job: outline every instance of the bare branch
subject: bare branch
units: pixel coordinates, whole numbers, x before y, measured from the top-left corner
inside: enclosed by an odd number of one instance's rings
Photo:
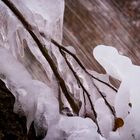
[[[71,65],[67,59],[65,53],[60,49],[59,48],[60,52],[64,58],[68,66],[72,72],[80,86],[81,86],[83,90],[83,95],[85,92],[87,96],[91,106],[93,113],[95,117],[94,123],[95,122],[98,128],[98,131],[101,135],[101,133],[97,120],[97,114],[94,108],[94,106],[90,97],[90,95],[86,89],[83,85],[79,78],[77,74],[73,69]]]

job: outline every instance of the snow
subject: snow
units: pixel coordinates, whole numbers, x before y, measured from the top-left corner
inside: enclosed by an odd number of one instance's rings
[[[29,130],[31,124],[34,120],[35,123],[34,123],[37,135],[40,135],[40,126],[44,131],[48,131],[45,139],[48,140],[56,140],[60,139],[60,140],[66,137],[69,140],[83,140],[87,138],[89,140],[95,139],[96,140],[100,140],[100,136],[97,132],[97,127],[93,122],[92,120],[88,118],[74,117],[70,117],[64,116],[59,114],[59,106],[57,98],[55,96],[56,92],[55,94],[52,89],[45,84],[37,80],[33,80],[32,78],[23,65],[15,59],[9,51],[4,48],[0,48],[0,61],[1,59],[0,64],[2,66],[0,69],[0,73],[4,75],[5,75],[7,83],[8,88],[11,90],[14,95],[16,99],[14,106],[14,111],[22,115],[24,114],[26,116],[27,120],[27,130]],[[7,63],[7,60],[11,60],[9,61]]]
[[[14,110],[15,112],[20,114],[21,115],[25,115],[27,119],[27,130],[29,130],[31,123],[34,121],[35,128],[37,136],[42,134],[42,128],[44,132],[44,134],[48,133],[47,134],[45,139],[50,140],[61,139],[66,137],[66,138],[70,140],[91,139],[99,140],[103,138],[98,134],[97,129],[97,127],[91,119],[87,118],[86,119],[79,117],[69,117],[61,115],[60,115],[59,111],[59,107],[58,100],[55,93],[54,92],[51,87],[48,86],[42,82],[37,80],[34,80],[23,65],[14,57],[10,51],[5,48],[1,47],[0,50],[0,65],[3,67],[0,67],[0,72],[3,76],[4,75],[7,86],[14,95],[16,100],[14,106]],[[56,131],[55,135],[51,134],[55,132]]]

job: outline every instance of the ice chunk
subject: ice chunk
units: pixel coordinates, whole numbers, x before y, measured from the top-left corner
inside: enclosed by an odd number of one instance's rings
[[[1,32],[0,39],[1,39],[3,43],[1,45],[4,47],[9,47],[10,50],[14,56],[24,64],[27,68],[31,75],[35,78],[44,82],[48,81],[49,78],[49,80],[54,82],[54,77],[51,70],[49,65],[44,58],[41,53],[36,44],[31,37],[28,32],[24,29],[22,24],[10,9],[2,2],[0,2],[1,10],[0,8],[1,13],[0,20],[0,28]],[[33,32],[35,31],[35,33],[44,45],[45,44],[46,48],[49,49],[51,45],[50,40],[48,40],[47,36],[50,36],[59,42],[63,41],[62,40],[62,30],[63,22],[64,4],[64,0],[52,0],[54,1],[49,0],[33,1],[35,0],[27,1],[13,0],[12,2],[18,9],[22,14],[27,21],[31,24]],[[30,57],[34,55],[36,59],[36,60],[32,57]],[[33,60],[34,61],[34,65],[32,65]],[[45,69],[46,73],[44,71]],[[6,20],[3,19],[5,18]]]
[[[112,76],[113,77],[117,79],[122,80],[122,79],[125,75],[123,73],[129,72],[129,68],[126,72],[126,68],[131,66],[132,64],[131,60],[128,58],[124,56],[118,54],[118,51],[114,48],[110,46],[99,45],[94,49],[93,54],[97,61],[105,68],[106,72]]]
[[[63,21],[64,5],[64,0],[39,0],[41,1],[35,0],[24,0],[23,3],[34,13],[35,21],[38,24],[40,18],[39,15],[42,17],[42,21],[44,22],[45,22],[44,29],[43,27],[43,31],[44,33],[49,35],[53,38],[60,42],[61,42],[62,38],[62,31]],[[40,32],[41,30],[41,26],[40,28],[39,26]],[[46,21],[43,21],[43,20],[44,19]],[[40,26],[40,23],[39,25]]]
[[[140,109],[139,111],[140,105],[140,93],[139,95],[140,88],[139,84],[140,82],[140,78],[139,80],[140,74],[140,67],[132,64],[131,60],[128,58],[119,54],[117,50],[114,48],[113,47],[100,45],[96,47],[93,53],[98,62],[104,67],[108,74],[109,74],[115,77],[116,78],[121,79],[122,83],[121,83],[120,87],[116,96],[115,103],[115,109],[117,116],[123,118],[124,122],[124,126],[121,127],[119,132],[121,136],[122,139],[130,139],[128,140],[134,139],[139,140],[140,138],[140,130],[139,126],[140,122]],[[129,135],[127,134],[128,132],[129,134]]]
[[[49,130],[48,129],[48,134],[45,139],[46,140],[60,140],[64,139],[73,140],[84,140],[86,139],[91,140],[95,139],[93,140],[101,140],[101,138],[99,134],[97,132],[97,128],[93,121],[91,119],[87,118],[83,119],[85,118],[77,117],[71,117],[61,116],[61,118],[59,122],[56,126],[53,126],[53,129]]]

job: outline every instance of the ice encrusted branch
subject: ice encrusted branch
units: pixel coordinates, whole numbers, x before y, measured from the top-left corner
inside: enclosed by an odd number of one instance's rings
[[[96,140],[106,139],[111,140],[120,140],[125,138],[127,125],[121,110],[121,106],[120,104],[116,106],[115,102],[118,97],[116,95],[117,90],[102,77],[107,77],[98,74],[85,68],[76,55],[76,52],[73,47],[64,47],[61,45],[62,35],[63,16],[64,6],[64,0],[26,0],[22,1],[18,0],[2,0],[0,3],[0,37],[1,41],[0,54],[0,65],[2,66],[0,69],[1,78],[5,82],[7,86],[14,95],[16,100],[14,107],[14,111],[27,117],[27,130],[33,121],[36,132],[36,136],[40,136],[47,140],[60,140],[64,139],[73,140],[84,140],[86,139],[91,140],[95,139]],[[132,133],[126,138],[130,139],[138,138],[137,131],[136,133]],[[124,125],[116,125],[115,132],[111,131],[114,129],[114,123],[117,124],[121,121],[124,121]],[[96,59],[98,54],[102,56],[99,51],[95,55]],[[61,111],[60,108],[60,99],[62,103]],[[126,107],[125,112],[130,111]],[[71,116],[67,117],[70,112]],[[96,60],[100,62],[100,58]],[[129,129],[130,133],[133,129]],[[117,103],[120,103],[118,98]],[[129,99],[124,97],[127,101]],[[136,120],[134,124],[138,123]],[[113,108],[115,105],[115,111]],[[133,114],[137,111],[134,109],[135,110]],[[105,51],[104,46],[103,49]]]
[[[2,0],[13,12],[21,22],[29,33],[39,48],[39,49],[45,58],[48,62],[55,76],[59,83],[62,90],[65,95],[65,96],[72,108],[74,112],[74,113],[78,114],[79,110],[79,107],[76,102],[72,97],[67,89],[67,88],[63,79],[60,75],[54,62],[48,53],[48,52],[42,39],[38,29],[32,26],[25,18],[22,14],[11,1],[7,0]]]

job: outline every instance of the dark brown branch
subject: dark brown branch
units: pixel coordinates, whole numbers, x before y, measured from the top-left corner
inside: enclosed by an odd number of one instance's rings
[[[62,90],[65,95],[65,96],[73,110],[77,115],[78,113],[80,108],[79,107],[73,97],[72,97],[67,89],[67,88],[64,81],[61,77],[59,73],[55,64],[52,59],[49,55],[47,49],[46,49],[44,44],[40,41],[36,34],[36,33],[32,27],[32,25],[26,20],[22,14],[10,0],[2,0],[9,9],[11,9],[11,10],[21,22],[24,26],[25,28],[29,33],[33,39],[36,43],[40,50],[43,55],[48,62],[56,78],[59,83]]]
[[[61,49],[65,52],[72,56],[84,71],[90,76],[94,79],[104,84],[109,87],[116,92],[117,92],[117,89],[111,85],[99,79],[88,72],[85,68],[81,62],[76,56],[77,55],[75,55],[68,50],[63,46],[61,45],[53,39],[51,39],[51,42],[56,46]]]
[[[104,96],[103,94],[96,85],[92,80],[92,82],[93,84],[103,99],[104,99],[105,103],[108,107],[111,112],[114,116],[115,119],[116,117],[116,113],[113,107],[112,107]],[[74,68],[70,67],[68,63],[69,63],[65,55],[64,54],[63,50],[61,49],[63,48],[59,48],[60,51],[62,55],[66,61],[70,69],[72,69],[72,71],[74,75],[77,80],[78,84],[79,83],[82,88],[84,87],[79,78],[76,73],[73,69]],[[86,70],[83,65],[82,67]],[[90,76],[86,71],[85,72]],[[71,52],[70,51],[70,53],[71,53]],[[78,58],[77,57],[77,59],[78,59]],[[81,63],[81,62],[80,61],[80,63]],[[78,62],[78,64],[79,64],[79,63]],[[82,87],[81,85],[82,84]],[[110,86],[110,85],[109,84],[109,86]],[[85,89],[83,89],[83,90],[84,90]]]
[[[114,109],[109,103],[103,94],[96,85],[96,84],[93,83],[95,87],[103,99],[104,99],[105,103],[108,107],[111,112],[114,116],[115,119],[116,117],[116,113]]]
[[[64,56],[63,51],[71,55],[77,62],[86,73],[91,77],[106,85],[112,89],[117,92],[117,91],[114,87],[103,81],[95,77],[88,72],[78,58],[72,53],[64,47],[56,42],[56,41],[52,39],[52,41],[59,49],[64,58],[65,58],[66,62],[68,61],[66,57]],[[101,96],[104,100],[109,109],[116,119],[116,113],[112,107],[108,102],[106,98],[105,98],[103,94],[95,84],[96,83],[92,82],[95,87]],[[78,76],[76,74],[74,70],[72,68],[72,71],[73,73],[80,85],[82,88],[83,84],[82,87],[80,83],[79,81],[80,81]]]
[[[84,104],[84,109],[86,113],[86,98],[84,90],[83,92]]]
[[[96,85],[92,80],[92,82],[93,84],[101,96],[104,100],[109,109],[116,119],[116,113],[112,106],[111,106],[107,100],[104,96],[103,94]],[[61,55],[62,53],[62,52],[60,48],[59,50],[61,51]],[[78,78],[79,79],[78,75],[76,78],[77,79]],[[68,58],[64,58],[66,59]],[[69,60],[67,60],[67,61],[68,61]],[[74,76],[75,76],[75,75],[74,74]],[[90,76],[90,75],[89,74],[89,76]],[[79,83],[79,80],[78,81]]]

